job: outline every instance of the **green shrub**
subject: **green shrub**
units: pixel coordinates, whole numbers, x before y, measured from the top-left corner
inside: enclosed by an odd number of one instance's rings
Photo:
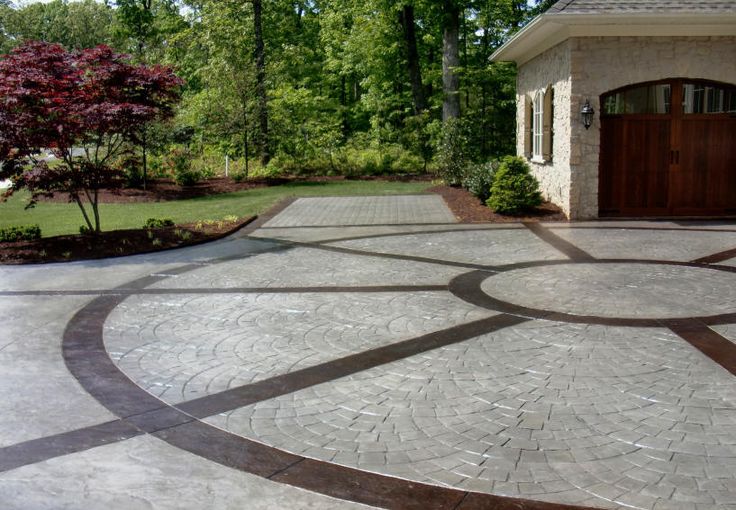
[[[500,161],[493,160],[488,162],[480,164],[471,164],[466,167],[465,174],[461,185],[484,203],[491,195],[491,186],[493,181],[493,177],[500,165]]]
[[[0,228],[0,242],[13,242],[23,240],[35,240],[41,238],[41,230],[39,225],[35,224],[34,225],[16,226],[12,226],[4,228]]]
[[[185,148],[172,148],[167,156],[167,165],[176,184],[183,186],[191,186],[197,184],[203,177],[202,173],[199,169],[194,169],[192,165],[192,155],[189,149]]]
[[[150,218],[145,221],[144,228],[151,229],[158,229],[162,228],[171,227],[175,225],[174,221],[169,218]]]
[[[540,205],[542,200],[538,181],[531,174],[528,164],[521,157],[505,156],[494,176],[491,188],[491,196],[485,203],[496,212],[504,214],[516,214]]]
[[[437,162],[441,178],[450,186],[457,186],[461,185],[469,158],[468,156],[469,148],[469,140],[465,124],[460,120],[453,119],[446,122],[443,126],[440,140],[437,152]]]

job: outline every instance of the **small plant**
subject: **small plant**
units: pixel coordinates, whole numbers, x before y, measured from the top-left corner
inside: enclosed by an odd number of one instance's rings
[[[13,242],[23,240],[36,240],[41,238],[41,230],[39,225],[27,225],[23,226],[13,226],[0,229],[0,242]]]
[[[234,182],[239,183],[245,182],[248,178],[248,175],[243,171],[239,172],[238,172],[230,174],[230,176]]]
[[[44,249],[43,249],[39,251],[39,256],[42,258],[46,258],[48,255],[46,250]]]
[[[92,232],[88,226],[83,225],[79,227],[79,233],[82,235],[90,235]]]
[[[498,170],[495,174],[491,188],[491,196],[485,203],[496,212],[504,214],[516,214],[542,204],[542,198],[539,188],[539,183],[531,173],[528,165],[522,158],[513,156],[506,156],[502,161]]]
[[[65,259],[67,259],[71,258],[71,254],[72,255],[70,251],[66,251],[62,253],[62,257]]]
[[[183,241],[187,241],[191,239],[192,238],[192,234],[189,230],[176,229],[174,232],[175,235]]]
[[[150,218],[145,221],[144,228],[151,229],[159,229],[169,227],[173,227],[175,224],[173,220],[169,218]]]
[[[162,246],[162,243],[161,239],[157,238],[153,238],[155,239],[152,239],[152,244],[154,247],[158,247]]]
[[[474,164],[468,165],[465,172],[465,176],[461,185],[484,203],[490,197],[492,184],[494,175],[501,164],[497,159],[489,162],[481,164]]]
[[[222,219],[226,222],[230,223],[234,223],[238,221],[238,217],[234,215],[227,215]]]

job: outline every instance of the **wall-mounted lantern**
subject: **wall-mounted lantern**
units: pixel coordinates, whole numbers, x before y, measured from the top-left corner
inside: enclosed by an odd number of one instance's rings
[[[586,130],[590,128],[595,112],[592,106],[590,105],[589,100],[586,99],[586,101],[581,110],[581,116],[583,124]]]

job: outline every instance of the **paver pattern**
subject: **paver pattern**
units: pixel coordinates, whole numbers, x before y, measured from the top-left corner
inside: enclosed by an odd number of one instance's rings
[[[724,272],[706,268],[697,268],[658,264],[624,263],[597,264],[576,264],[526,268],[506,272],[486,279],[480,287],[489,295],[516,304],[528,307],[581,315],[591,315],[611,317],[645,317],[664,318],[704,316],[731,312],[736,301],[736,273]]]
[[[7,326],[0,334],[0,416],[11,416],[0,424],[0,499],[7,508],[336,508],[370,506],[408,508],[548,508],[545,502],[600,508],[675,509],[736,508],[736,308],[734,256],[736,223],[619,223],[523,225],[454,225],[445,206],[430,196],[349,199],[299,199],[274,218],[217,243],[164,254],[51,267],[61,276],[50,281],[48,268],[0,268],[0,303]]]

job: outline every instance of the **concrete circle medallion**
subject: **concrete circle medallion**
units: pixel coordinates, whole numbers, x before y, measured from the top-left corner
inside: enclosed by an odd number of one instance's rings
[[[702,267],[692,267],[632,262],[628,263],[577,263],[524,268],[504,272],[485,279],[481,285],[482,291],[491,297],[504,302],[530,309],[576,315],[618,318],[653,318],[668,319],[731,313],[736,311],[736,274]]]

